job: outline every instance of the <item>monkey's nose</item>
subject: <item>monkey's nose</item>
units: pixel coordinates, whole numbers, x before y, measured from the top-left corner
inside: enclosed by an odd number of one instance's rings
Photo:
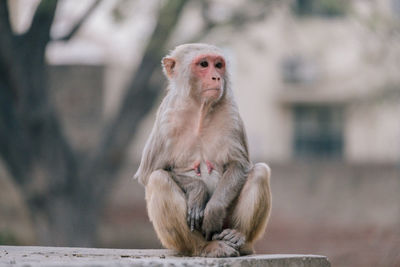
[[[220,78],[221,77],[212,77],[212,80],[218,80],[219,82]]]

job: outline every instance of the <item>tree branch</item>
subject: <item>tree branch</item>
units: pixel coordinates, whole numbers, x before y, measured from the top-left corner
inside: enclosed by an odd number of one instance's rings
[[[69,33],[62,37],[53,39],[51,40],[60,41],[68,41],[78,32],[81,27],[87,20],[99,4],[101,1],[102,0],[97,0],[92,3],[92,4],[85,12],[81,17],[79,20],[70,31]]]
[[[9,72],[8,65],[12,60],[13,53],[11,52],[14,48],[14,37],[9,19],[9,10],[7,5],[7,1],[0,1],[0,70],[3,71]],[[0,90],[3,89],[5,88],[0,88]]]
[[[50,31],[53,21],[58,0],[42,0],[38,6],[32,21],[31,26],[29,30],[25,35],[32,35],[36,37],[36,39],[47,44],[50,39]]]
[[[50,31],[58,1],[56,0],[42,0],[37,8],[32,21],[30,29],[18,39],[16,46],[18,53],[15,60],[19,60],[18,65],[21,68],[19,77],[25,77],[25,80],[31,82],[19,88],[18,94],[20,95],[19,104],[20,112],[23,116],[36,117],[39,110],[43,110],[47,107],[48,95],[44,71],[45,65],[45,50],[50,39]]]
[[[29,145],[24,137],[24,133],[20,130],[20,126],[16,117],[13,98],[11,90],[9,90],[8,86],[0,81],[0,155],[8,167],[8,170],[18,184],[23,185],[24,181],[24,178],[27,178],[27,172],[30,166],[29,162],[30,162],[31,151],[28,149]]]
[[[4,34],[7,34],[11,36],[13,35],[11,26],[10,22],[8,4],[7,6],[7,1],[0,1],[0,32]]]
[[[21,69],[18,77],[24,77],[24,81],[29,81],[29,83],[19,87],[19,113],[22,120],[29,124],[44,118],[49,106],[49,99],[46,81],[45,66],[45,52],[47,45],[50,40],[50,31],[58,1],[56,0],[42,0],[37,8],[32,21],[30,29],[24,34],[20,36],[16,46],[18,53],[15,60],[18,61],[18,65]]]

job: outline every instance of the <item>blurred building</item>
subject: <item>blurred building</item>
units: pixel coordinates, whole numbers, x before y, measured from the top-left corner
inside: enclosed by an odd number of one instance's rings
[[[317,3],[330,1],[299,1],[295,7],[284,4],[263,21],[245,28],[240,34],[234,35],[227,45],[234,55],[235,77],[234,85],[241,112],[247,127],[252,156],[258,159],[266,159],[277,162],[306,158],[336,160],[357,163],[367,162],[396,163],[400,162],[400,74],[400,14],[397,1],[338,1],[344,5],[318,6]],[[303,9],[315,3],[315,9]]]

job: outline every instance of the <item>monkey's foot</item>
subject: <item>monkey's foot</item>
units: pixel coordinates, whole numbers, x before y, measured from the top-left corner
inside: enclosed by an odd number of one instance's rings
[[[227,242],[216,240],[214,240],[207,244],[202,251],[200,255],[200,256],[207,257],[235,257],[239,256],[239,251],[234,248],[226,243]]]
[[[240,247],[239,253],[240,251],[240,256],[242,256],[254,254],[254,252],[253,245],[248,243],[245,244]]]
[[[238,231],[234,229],[225,229],[219,234],[215,234],[212,239],[215,240],[219,240],[223,241],[233,248],[237,250],[239,250],[245,243],[246,239],[244,235]]]

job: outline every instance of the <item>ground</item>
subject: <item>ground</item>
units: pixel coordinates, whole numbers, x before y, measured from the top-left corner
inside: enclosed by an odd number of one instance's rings
[[[289,266],[326,267],[330,265],[326,257],[314,255],[255,255],[243,257],[231,258],[214,258],[186,257],[178,256],[173,252],[169,250],[138,250],[116,249],[75,248],[51,247],[35,247],[13,246],[0,246],[0,265],[21,266],[52,266],[56,265],[69,266],[136,266],[239,266],[254,266],[279,267]]]

